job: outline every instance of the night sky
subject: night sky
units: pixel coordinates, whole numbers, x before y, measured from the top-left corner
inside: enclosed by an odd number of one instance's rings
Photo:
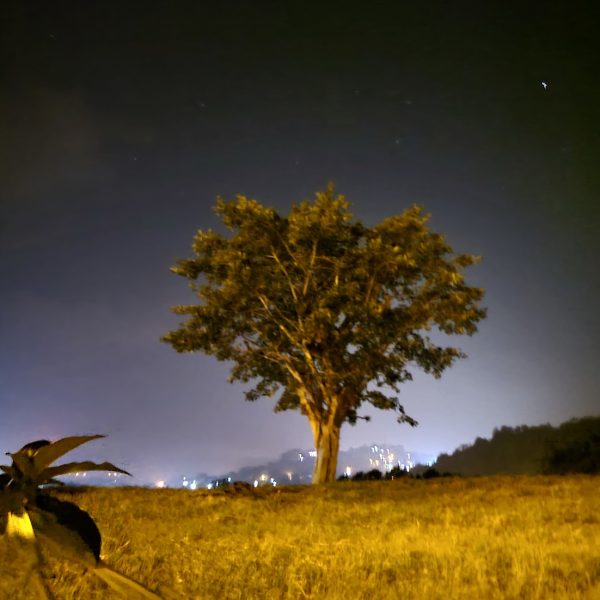
[[[290,448],[313,446],[308,422],[297,413],[272,414],[272,402],[245,403],[239,386],[227,384],[228,366],[204,355],[178,355],[158,338],[178,323],[169,306],[194,301],[185,281],[168,272],[175,260],[188,256],[195,229],[219,226],[212,209],[217,195],[245,194],[286,213],[292,203],[308,198],[332,179],[358,218],[370,226],[416,202],[432,213],[431,227],[444,233],[455,250],[483,255],[483,262],[468,272],[467,282],[485,287],[489,315],[473,338],[454,339],[469,355],[437,380],[421,374],[404,387],[402,403],[420,427],[399,426],[392,414],[365,408],[373,421],[342,429],[342,449],[372,442],[395,443],[426,454],[451,450],[502,425],[553,423],[600,412],[600,43],[598,2],[341,2],[313,9],[307,2],[3,2],[0,8],[0,451],[13,451],[32,439],[89,433],[110,435],[79,455],[110,460],[134,472],[138,483],[202,471],[217,473],[273,457]]]

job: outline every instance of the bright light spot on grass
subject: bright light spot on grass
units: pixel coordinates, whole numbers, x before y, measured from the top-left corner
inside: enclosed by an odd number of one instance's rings
[[[35,537],[33,528],[28,514],[25,512],[21,515],[12,512],[8,512],[7,517],[6,532],[9,537],[13,537],[33,540]]]
[[[165,488],[166,486],[166,484],[164,480],[160,480],[156,482],[155,486],[158,488]]]

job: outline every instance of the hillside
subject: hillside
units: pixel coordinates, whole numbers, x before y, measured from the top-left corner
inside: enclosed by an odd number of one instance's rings
[[[596,473],[600,471],[600,417],[588,417],[572,420],[555,427],[548,424],[536,426],[503,427],[494,431],[491,439],[477,438],[473,444],[460,446],[452,455],[442,454],[437,458],[434,467],[437,471],[468,475],[527,474],[580,472],[587,473]]]

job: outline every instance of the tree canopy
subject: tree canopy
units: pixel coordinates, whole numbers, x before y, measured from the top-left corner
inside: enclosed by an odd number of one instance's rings
[[[456,347],[436,345],[428,334],[435,329],[447,334],[473,334],[486,311],[479,305],[484,290],[466,285],[463,270],[479,261],[477,256],[455,253],[442,236],[427,227],[428,215],[417,205],[370,228],[353,218],[344,196],[336,195],[331,185],[314,199],[293,205],[288,217],[241,195],[230,201],[218,198],[215,209],[229,233],[224,235],[212,230],[198,231],[193,242],[193,258],[180,260],[171,271],[188,279],[200,302],[172,308],[188,320],[162,338],[180,352],[199,351],[233,363],[229,379],[251,384],[245,398],[274,397],[276,411],[298,409],[309,419],[318,453],[313,482],[332,481],[335,477],[340,428],[344,422],[355,423],[363,404],[397,412],[398,421],[416,425],[397,398],[402,383],[411,379],[411,370],[417,367],[437,377],[464,354]]]

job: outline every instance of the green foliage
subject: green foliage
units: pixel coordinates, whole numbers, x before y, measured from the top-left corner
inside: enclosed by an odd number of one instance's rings
[[[522,474],[581,472],[586,473],[596,473],[600,471],[600,417],[586,417],[572,420],[555,427],[550,425],[507,427],[495,429],[491,439],[477,438],[473,444],[462,446],[450,455],[443,454],[438,457],[435,465],[436,469],[464,475]]]
[[[596,474],[600,473],[600,417],[574,420],[562,425],[557,435],[548,440],[545,455],[543,461],[543,472],[548,473],[562,474],[571,473],[579,473]]]
[[[594,435],[589,438],[569,442],[562,445],[554,445],[546,458],[544,469],[544,473],[556,473],[560,474],[573,473],[587,473],[589,474],[600,473],[600,436]]]
[[[40,576],[42,565],[40,561],[41,554],[39,545],[52,554],[83,565],[108,584],[115,591],[128,598],[158,598],[137,583],[107,567],[100,560],[101,536],[96,524],[89,514],[70,502],[61,501],[49,495],[49,484],[61,484],[54,478],[66,474],[85,471],[111,471],[130,474],[108,462],[99,464],[89,461],[67,463],[51,466],[60,457],[86,442],[104,437],[100,435],[67,437],[54,442],[41,440],[27,444],[16,453],[7,453],[12,459],[12,464],[0,466],[4,474],[0,480],[0,530],[12,553],[24,553],[25,575],[29,569],[37,575],[34,579],[35,585],[27,593],[44,598],[51,597]]]
[[[54,478],[67,474],[88,471],[114,471],[129,475],[129,473],[107,462],[99,464],[88,461],[67,463],[55,466],[49,466],[56,460],[70,451],[87,442],[105,437],[101,435],[94,435],[90,436],[74,436],[61,439],[55,442],[41,440],[27,444],[16,453],[6,453],[11,457],[13,462],[12,466],[0,465],[0,469],[11,479],[6,486],[10,491],[18,491],[22,493],[24,498],[30,501],[34,500],[38,492],[39,486],[50,483],[60,483]]]
[[[188,279],[199,300],[198,304],[175,306],[174,312],[188,319],[162,338],[180,352],[199,351],[233,363],[230,379],[254,384],[246,393],[247,400],[276,396],[275,411],[298,409],[310,419],[318,452],[323,432],[338,435],[343,422],[355,423],[364,402],[383,410],[395,410],[399,421],[416,424],[397,399],[402,382],[412,379],[411,370],[416,366],[437,377],[457,359],[465,356],[457,347],[436,345],[428,334],[433,328],[445,334],[473,334],[486,311],[479,306],[484,290],[466,285],[462,270],[478,261],[476,256],[454,253],[442,235],[431,231],[421,207],[415,206],[370,228],[352,218],[347,201],[330,187],[316,195],[314,202],[305,201],[293,206],[287,218],[242,195],[231,201],[217,200],[216,212],[229,232],[226,236],[211,230],[197,232],[193,245],[194,258],[179,261],[171,271]]]

